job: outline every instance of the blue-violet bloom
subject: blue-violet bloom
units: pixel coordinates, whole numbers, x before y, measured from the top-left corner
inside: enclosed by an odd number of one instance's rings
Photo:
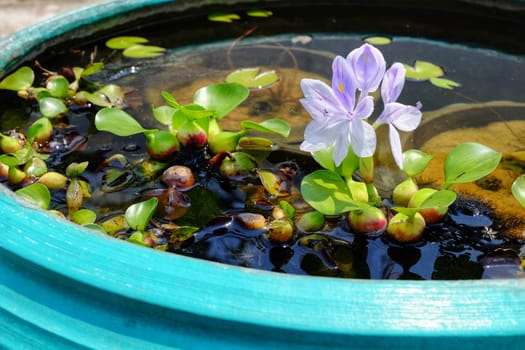
[[[332,67],[333,73],[331,87],[321,81],[312,79],[302,79],[301,86],[304,96],[300,101],[313,119],[305,129],[304,140],[300,147],[304,151],[314,152],[334,146],[333,158],[336,166],[340,165],[347,155],[350,145],[356,155],[361,158],[370,157],[374,154],[376,146],[376,138],[375,129],[365,120],[372,114],[374,107],[373,97],[366,95],[371,91],[375,91],[378,87],[384,73],[385,68],[384,59],[380,51],[367,43],[361,47],[351,52],[346,59],[340,56],[335,57]],[[356,102],[357,90],[361,92]]]
[[[403,170],[403,158],[401,142],[398,130],[405,131],[412,131],[417,128],[421,120],[422,114],[420,110],[422,106],[419,102],[414,106],[406,105],[396,102],[403,88],[405,80],[406,70],[401,63],[394,63],[391,68],[386,71],[381,86],[381,94],[384,105],[383,111],[374,124],[374,128],[387,123],[389,127],[389,136],[392,153],[395,161],[399,168]]]

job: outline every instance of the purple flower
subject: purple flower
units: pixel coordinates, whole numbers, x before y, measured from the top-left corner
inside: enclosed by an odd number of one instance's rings
[[[332,67],[332,87],[318,80],[306,79],[301,80],[301,87],[305,97],[300,102],[309,113],[313,120],[305,129],[305,139],[299,148],[305,151],[314,152],[334,146],[333,158],[336,166],[340,165],[347,155],[350,146],[359,158],[369,157],[374,154],[376,145],[376,135],[374,129],[366,120],[372,113],[374,106],[373,98],[367,95],[369,91],[374,91],[378,88],[385,70],[385,61],[380,51],[367,43],[351,52],[346,59],[340,56],[335,58]],[[360,91],[359,98],[356,103],[356,97],[358,89]]]
[[[399,168],[403,170],[403,158],[401,142],[398,130],[405,131],[412,131],[416,129],[421,120],[422,114],[420,110],[421,106],[419,102],[414,106],[406,105],[396,102],[404,86],[406,70],[401,63],[394,63],[390,69],[385,72],[381,86],[381,94],[384,105],[384,110],[374,124],[374,128],[387,123],[389,127],[389,136],[392,153],[395,161]]]

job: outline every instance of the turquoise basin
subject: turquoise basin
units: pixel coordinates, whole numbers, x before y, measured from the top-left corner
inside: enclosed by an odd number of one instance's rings
[[[258,348],[317,349],[321,348],[384,349],[516,349],[525,347],[525,279],[460,281],[389,281],[349,280],[288,275],[241,268],[155,251],[89,232],[21,202],[8,189],[0,186],[0,349],[165,349],[169,348],[238,349]],[[61,34],[87,32],[90,24],[101,21],[104,28],[146,15],[154,6],[170,2],[162,0],[110,1],[61,16],[26,29],[0,41],[0,77],[20,62],[21,57],[40,50],[42,43],[59,43]],[[180,1],[180,7],[197,5],[205,2]]]

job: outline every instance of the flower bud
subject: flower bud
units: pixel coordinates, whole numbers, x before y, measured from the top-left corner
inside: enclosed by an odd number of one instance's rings
[[[398,213],[392,217],[388,225],[387,230],[388,235],[394,239],[400,242],[406,243],[407,242],[413,242],[418,240],[422,237],[424,229],[426,225],[425,220],[421,214],[416,212],[412,217],[402,213]]]
[[[444,218],[448,211],[448,206],[437,206],[435,207],[427,208],[419,210],[419,212],[423,217],[426,223],[429,224],[435,223],[440,221]],[[430,188],[424,188],[419,190],[413,195],[408,203],[407,207],[412,208],[417,208],[422,206],[426,199],[430,197],[433,194],[437,192],[437,190]]]
[[[168,131],[161,130],[154,132],[149,132],[145,133],[146,139],[146,146],[147,150],[151,157],[157,160],[163,161],[167,160],[175,155],[179,151],[180,147],[177,137]]]
[[[414,194],[418,191],[418,187],[412,178],[408,178],[402,182],[397,185],[393,190],[392,199],[395,205],[403,207],[407,206],[409,201]]]
[[[382,210],[376,207],[368,206],[361,209],[351,211],[348,216],[350,227],[357,233],[376,233],[381,231],[385,229],[387,225],[387,220],[385,215]]]
[[[207,142],[207,136],[205,131],[198,124],[193,121],[188,121],[181,126],[176,135],[182,146],[187,147],[192,147],[201,148],[205,146]]]

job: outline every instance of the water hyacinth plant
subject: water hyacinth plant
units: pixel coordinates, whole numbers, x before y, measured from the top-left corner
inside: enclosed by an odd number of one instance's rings
[[[405,105],[397,101],[403,89],[406,73],[405,65],[396,62],[387,69],[385,60],[381,52],[371,44],[366,43],[352,52],[345,58],[338,56],[333,61],[331,86],[319,80],[304,78],[300,84],[305,97],[300,101],[313,120],[306,126],[301,149],[312,153],[313,157],[323,168],[305,176],[301,185],[301,191],[304,198],[313,208],[326,215],[336,215],[347,214],[350,227],[357,233],[373,233],[386,231],[391,237],[400,242],[411,242],[420,239],[427,224],[439,221],[446,215],[448,207],[456,200],[456,194],[448,189],[455,183],[475,181],[491,173],[501,160],[501,153],[477,143],[461,144],[451,151],[444,164],[445,182],[442,189],[419,188],[413,178],[422,173],[432,157],[416,149],[403,152],[399,132],[413,131],[420,125],[422,104],[417,100],[414,105]],[[376,130],[383,126],[388,127],[390,146],[395,163],[405,174],[407,179],[394,188],[392,200],[381,198],[374,184],[374,157],[377,141]],[[379,89],[383,107],[381,113],[375,113],[375,102],[372,94]],[[518,187],[522,180],[517,179],[514,185],[515,197],[523,203]]]

